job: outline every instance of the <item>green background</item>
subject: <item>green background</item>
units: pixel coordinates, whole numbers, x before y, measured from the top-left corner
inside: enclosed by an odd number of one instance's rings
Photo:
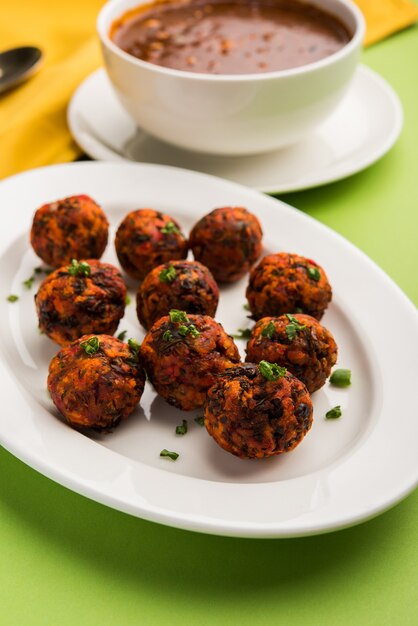
[[[206,536],[160,526],[114,511],[73,493],[33,471],[0,448],[0,474],[3,480],[0,492],[0,624],[6,626],[58,625],[67,626],[183,624],[188,625],[307,624],[311,626],[360,625],[416,625],[418,548],[417,494],[411,495],[392,510],[360,526],[322,536],[288,540],[248,540]],[[380,73],[397,91],[405,108],[405,124],[402,136],[390,153],[374,166],[350,179],[314,190],[282,196],[284,200],[314,216],[347,237],[374,259],[417,304],[418,300],[418,191],[417,145],[418,137],[418,28],[412,28],[366,50],[362,61]]]

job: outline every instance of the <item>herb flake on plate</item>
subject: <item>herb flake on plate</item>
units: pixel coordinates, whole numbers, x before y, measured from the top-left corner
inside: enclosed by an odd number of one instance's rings
[[[332,374],[329,381],[334,386],[342,388],[347,387],[351,385],[351,370],[347,369],[336,369]]]
[[[250,339],[251,337],[251,329],[238,329],[237,333],[230,335],[234,338],[237,339]]]
[[[188,429],[188,424],[187,420],[183,419],[182,422],[182,424],[177,426],[176,427],[175,431],[177,435],[184,435],[187,433]]]
[[[35,280],[35,276],[31,276],[31,277],[22,282],[26,289],[31,289]]]
[[[160,457],[163,457],[171,459],[172,461],[176,461],[179,456],[179,454],[173,451],[170,451],[166,449],[163,449],[160,453]]]
[[[341,407],[339,404],[328,411],[325,416],[325,419],[336,419],[340,417],[341,417],[342,413]]]

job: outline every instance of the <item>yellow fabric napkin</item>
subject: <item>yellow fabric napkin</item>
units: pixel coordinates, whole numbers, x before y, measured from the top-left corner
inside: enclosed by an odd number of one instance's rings
[[[66,121],[66,110],[71,96],[81,81],[101,64],[100,48],[95,32],[96,16],[106,0],[60,0],[56,3],[49,0],[0,0],[0,40],[2,49],[23,45],[36,45],[42,48],[45,57],[43,65],[38,74],[19,87],[0,96],[0,178],[34,167],[75,160],[82,152],[71,138]]]
[[[71,138],[66,122],[66,109],[72,94],[80,82],[101,64],[100,52],[95,30],[96,15],[106,0],[60,0],[56,3],[49,0],[0,0],[0,41],[3,49],[23,45],[38,45],[43,49],[45,56],[44,66],[38,74],[23,85],[10,92],[0,96],[0,178],[34,167],[73,160],[82,153]],[[365,44],[370,44],[418,20],[418,7],[409,0],[355,0],[366,17],[367,29]]]
[[[418,6],[409,0],[354,0],[361,10],[366,20],[366,34],[364,42],[365,46],[372,44],[386,37],[391,34],[408,26],[418,21]]]

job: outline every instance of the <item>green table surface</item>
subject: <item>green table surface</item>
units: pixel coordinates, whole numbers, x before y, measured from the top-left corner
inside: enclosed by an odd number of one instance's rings
[[[0,448],[0,543],[0,625],[5,626],[51,625],[55,626],[136,625],[235,625],[274,624],[321,626],[367,625],[393,626],[417,624],[418,499],[415,493],[378,518],[346,530],[316,537],[281,540],[236,539],[202,535],[153,524],[125,515],[77,495],[32,470]],[[371,168],[342,182],[309,191],[286,195],[281,198],[325,223],[358,245],[400,285],[413,301],[418,302],[418,169],[417,165],[418,121],[418,28],[414,27],[365,50],[362,61],[384,76],[397,91],[404,105],[405,125],[401,138],[389,154]]]

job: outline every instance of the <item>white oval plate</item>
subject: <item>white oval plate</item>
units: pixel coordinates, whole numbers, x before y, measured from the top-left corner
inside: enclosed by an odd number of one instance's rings
[[[282,193],[314,187],[342,179],[366,168],[383,156],[393,145],[401,132],[403,117],[402,107],[398,97],[388,83],[376,73],[364,66],[360,66],[345,97],[334,113],[317,129],[300,142],[290,147],[258,155],[238,157],[215,156],[195,153],[177,148],[152,137],[137,127],[119,103],[104,69],[97,70],[82,83],[73,96],[68,111],[68,123],[74,139],[90,157],[101,160],[145,162],[182,167],[226,178],[268,193]]]
[[[156,165],[102,163],[79,163],[34,170],[0,183],[0,205],[4,208],[0,236],[1,281],[0,292],[1,347],[0,386],[4,409],[0,415],[0,440],[6,448],[34,468],[58,482],[97,501],[140,517],[186,529],[233,536],[280,537],[319,533],[351,525],[385,510],[410,492],[416,483],[418,427],[413,395],[418,377],[416,360],[411,346],[418,343],[417,315],[413,306],[398,288],[371,260],[336,233],[287,205],[240,186],[202,174]],[[44,202],[85,192],[102,204],[114,228],[130,209],[150,206],[174,215],[187,231],[199,217],[218,205],[244,205],[259,216],[265,231],[265,252],[294,251],[313,258],[325,267],[334,289],[334,299],[322,321],[333,332],[339,346],[339,366],[352,369],[353,384],[349,389],[337,389],[327,385],[314,395],[314,426],[296,451],[264,461],[243,461],[223,451],[192,418],[202,412],[186,414],[169,406],[147,386],[139,410],[111,434],[89,438],[65,425],[57,416],[46,390],[47,363],[59,348],[38,333],[33,301],[36,285],[29,291],[22,284],[40,263],[28,244],[28,234],[34,210]],[[244,308],[246,279],[222,289],[218,318],[229,333],[249,325]],[[140,339],[143,334],[135,317],[134,288],[131,284],[132,302],[119,328]],[[325,411],[339,403],[344,415],[338,420],[324,420]],[[176,463],[158,457],[163,447],[181,453]],[[173,431],[184,417],[189,420],[189,433],[181,438]],[[116,263],[111,240],[103,259]],[[14,304],[5,301],[10,292],[20,296]],[[244,342],[238,342],[244,355]]]

